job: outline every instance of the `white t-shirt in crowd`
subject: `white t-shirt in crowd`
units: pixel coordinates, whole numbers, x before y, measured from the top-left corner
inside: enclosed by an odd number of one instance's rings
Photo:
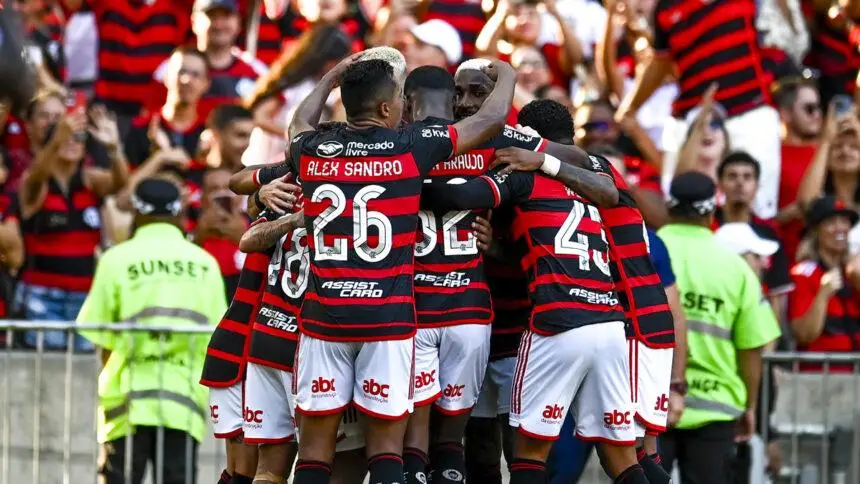
[[[603,6],[595,0],[557,0],[557,7],[561,15],[571,27],[581,44],[586,58],[592,58],[595,44],[602,37],[607,14]],[[543,12],[541,33],[537,45],[542,45],[546,43],[561,43],[561,37],[558,24],[550,14]]]
[[[64,51],[66,59],[67,75],[68,81],[73,82],[77,81],[86,82],[94,81],[98,73],[98,61],[97,52],[99,40],[95,16],[92,12],[76,12],[69,17],[64,30]]]

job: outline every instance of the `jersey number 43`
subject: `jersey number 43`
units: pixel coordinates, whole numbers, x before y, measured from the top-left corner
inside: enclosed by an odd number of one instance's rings
[[[602,223],[598,210],[593,206],[584,204],[574,200],[572,209],[554,238],[554,250],[556,254],[579,256],[579,269],[583,271],[589,271],[592,259],[597,268],[606,276],[610,276],[610,269],[607,254],[596,249],[591,249],[586,235],[577,232],[578,228],[584,217],[587,208],[589,218],[596,223]],[[605,232],[601,226],[600,234],[604,243],[608,247]]]

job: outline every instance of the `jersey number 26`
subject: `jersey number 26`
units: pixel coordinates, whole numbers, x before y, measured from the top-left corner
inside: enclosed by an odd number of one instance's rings
[[[381,261],[387,257],[391,250],[393,237],[391,222],[385,215],[378,211],[368,210],[369,201],[378,198],[386,189],[377,185],[368,185],[358,191],[352,201],[353,225],[353,243],[357,256],[364,261],[372,263]],[[336,238],[331,245],[325,245],[324,228],[343,213],[347,206],[347,199],[343,191],[335,184],[323,184],[314,191],[310,201],[317,203],[327,200],[331,200],[331,205],[321,212],[312,225],[315,249],[314,259],[318,261],[327,260],[346,261],[348,257],[347,251],[348,241],[343,238]],[[369,241],[369,227],[375,228],[377,235],[377,244],[371,248]]]

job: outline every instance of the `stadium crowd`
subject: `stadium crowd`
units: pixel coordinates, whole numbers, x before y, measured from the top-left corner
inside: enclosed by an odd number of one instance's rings
[[[422,114],[463,121],[483,110],[497,85],[460,79],[470,71],[485,72],[470,59],[498,59],[513,66],[515,86],[507,123],[527,133],[506,135],[575,145],[609,161],[651,233],[646,235],[662,286],[676,286],[676,321],[684,318],[688,359],[723,351],[695,334],[732,340],[731,357],[722,368],[738,374],[733,389],[750,395],[748,365],[760,364],[760,354],[741,357],[760,347],[822,352],[856,352],[860,341],[860,26],[860,3],[837,0],[195,0],[7,0],[2,7],[18,10],[27,34],[26,58],[36,73],[39,93],[24,105],[0,97],[0,245],[2,317],[12,319],[74,321],[90,291],[100,253],[132,235],[138,187],[153,176],[179,185],[186,237],[215,257],[223,279],[226,301],[247,297],[240,275],[255,264],[267,270],[247,235],[262,208],[262,222],[274,224],[301,199],[294,175],[271,171],[291,159],[288,134],[303,103],[319,100],[315,121],[344,121],[356,105],[336,88],[320,91],[351,54],[376,46],[392,46],[403,54],[408,74],[429,65],[457,74],[456,103],[451,114]],[[408,427],[404,466],[423,462],[430,469],[461,469],[476,482],[495,482],[491,464],[467,468],[490,454],[520,466],[518,479],[529,478],[529,462],[513,458],[507,423],[498,425],[494,409],[464,422],[422,433]],[[761,425],[752,414],[758,403],[743,405],[727,427],[696,433],[712,417],[683,400],[689,386],[709,381],[688,364],[686,376],[673,374],[664,411],[670,424],[683,424],[661,437],[660,451],[683,465],[689,483],[708,483],[708,456],[726,449],[707,444],[754,433]],[[730,302],[694,288],[696,280],[717,279],[768,300],[769,309],[734,329],[714,328],[708,318]],[[494,326],[492,348],[460,350],[491,362],[484,385],[503,372],[493,361],[515,361],[521,330]],[[47,332],[39,343],[34,332],[18,334],[6,346],[63,350],[69,342],[64,332]],[[496,312],[522,310],[518,296],[488,282]],[[741,255],[758,278],[752,291],[746,269],[717,264],[720,249]],[[434,441],[448,432],[466,434],[466,459]],[[229,469],[274,484],[289,469],[240,468]],[[479,244],[491,254],[498,220],[478,224]],[[293,368],[278,355],[262,354],[244,372],[256,367]],[[429,74],[413,78],[412,92],[436,89],[445,82]],[[298,451],[304,478],[320,470],[309,463],[326,459]],[[561,458],[548,471],[552,482],[570,482]],[[715,238],[677,227],[680,209],[689,205],[692,211],[681,217]],[[511,264],[487,265],[487,277],[510,278]],[[218,389],[231,379],[209,368],[207,385]],[[75,351],[92,352],[92,341],[79,335],[73,341]],[[286,436],[269,436],[265,431],[253,438],[260,444],[285,442]],[[308,415],[318,410],[301,391],[295,398]],[[779,447],[768,447],[771,469],[779,468]],[[310,334],[325,340],[327,323],[319,320]],[[552,452],[572,452],[576,442],[561,440]],[[362,447],[350,439],[348,414],[346,439],[337,450]],[[653,241],[665,238],[663,270]],[[450,201],[458,209],[487,208],[460,200]],[[461,247],[463,233],[437,243]],[[459,415],[464,408],[447,408],[442,397],[442,415]],[[577,424],[568,417],[561,432],[572,435]],[[429,391],[450,392],[435,379]],[[566,420],[563,406],[549,420]],[[478,435],[492,443],[468,445]],[[288,244],[275,252],[288,260]],[[251,172],[246,166],[277,163]],[[695,456],[679,450],[701,446]],[[489,317],[478,311],[462,319]],[[442,149],[427,145],[421,155]],[[233,439],[235,428],[219,434]]]

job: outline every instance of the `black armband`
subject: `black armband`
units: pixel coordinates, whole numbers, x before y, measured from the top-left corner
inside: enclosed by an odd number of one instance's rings
[[[255,204],[261,211],[266,209],[267,208],[262,202],[260,198],[259,190],[255,190],[253,197],[253,200]]]
[[[258,187],[269,183],[285,175],[291,171],[289,164],[287,162],[283,162],[270,166],[268,166],[258,169],[254,177]]]

